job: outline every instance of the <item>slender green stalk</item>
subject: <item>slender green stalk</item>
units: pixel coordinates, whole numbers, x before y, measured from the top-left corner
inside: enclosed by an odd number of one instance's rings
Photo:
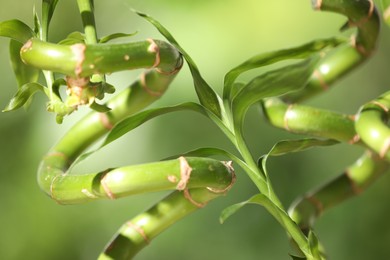
[[[77,0],[78,5],[82,20],[84,27],[84,31],[86,40],[86,44],[95,44],[98,42],[97,37],[96,27],[94,15],[94,9],[93,0]]]

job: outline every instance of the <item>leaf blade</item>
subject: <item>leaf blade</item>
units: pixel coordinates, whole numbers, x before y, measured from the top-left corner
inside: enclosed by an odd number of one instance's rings
[[[151,109],[140,112],[125,119],[116,124],[113,129],[109,132],[102,144],[95,150],[82,154],[75,162],[72,166],[73,167],[90,156],[109,144],[116,140],[125,134],[141,125],[146,122],[158,116],[169,113],[179,111],[184,111],[186,110],[198,112],[202,114],[207,114],[206,109],[200,105],[196,103],[191,102],[187,102],[174,106]]]
[[[315,55],[301,62],[279,68],[263,74],[255,78],[247,84],[240,90],[238,92],[232,101],[233,114],[236,116],[236,128],[239,129],[248,108],[253,104],[265,98],[269,97],[280,96],[304,88],[312,74],[319,60],[319,55]]]
[[[123,120],[114,126],[114,127],[109,133],[104,142],[102,146],[104,146],[114,141],[128,132],[132,130],[151,119],[161,115],[173,112],[184,110],[189,110],[199,112],[203,114],[206,112],[199,104],[188,102],[189,103],[184,103],[174,106],[151,109],[138,113]]]
[[[305,139],[289,140],[283,140],[275,144],[272,148],[268,154],[272,156],[278,156],[283,155],[287,153],[293,153],[303,151],[314,147],[335,145],[339,143],[338,141],[330,139],[325,139],[325,140],[313,138],[303,138]]]
[[[47,39],[47,35],[49,30],[49,26],[55,9],[58,2],[58,0],[42,0],[42,34],[43,32],[42,38],[46,40]]]
[[[19,88],[25,84],[31,82],[35,82],[38,80],[39,74],[39,70],[33,67],[27,65],[21,60],[20,55],[20,49],[22,48],[23,44],[15,40],[11,40],[9,46],[10,55],[10,59],[13,71],[17,81],[18,85]]]
[[[32,29],[27,25],[21,21],[20,20],[12,19],[14,20],[9,20],[1,22],[0,23],[0,36],[9,38],[19,42],[23,44],[27,42],[30,38],[34,37],[34,33]]]
[[[3,110],[3,112],[7,112],[15,110],[21,107],[27,103],[33,96],[36,92],[40,91],[44,92],[44,86],[34,82],[30,83],[28,83],[20,87],[16,94],[14,96],[8,104]]]
[[[307,244],[308,241],[294,221],[289,217],[287,213],[272,202],[268,197],[263,194],[256,194],[246,201],[232,205],[228,207],[223,210],[220,216],[220,221],[224,222],[225,221],[239,210],[245,206],[249,204],[255,204],[260,205],[267,209],[268,212],[272,214],[279,223],[287,230],[289,230],[291,236],[295,239],[299,239],[301,245]],[[309,254],[310,247],[303,247],[305,248],[300,248],[305,254]]]
[[[229,99],[233,96],[231,92],[235,81],[241,74],[250,70],[272,64],[283,60],[294,59],[301,59],[309,57],[309,56],[322,50],[329,47],[334,47],[346,41],[340,38],[331,38],[329,39],[322,39],[313,41],[303,45],[292,48],[280,50],[264,53],[254,56],[232,69],[225,75],[224,80],[224,95],[223,93],[224,100]]]
[[[132,33],[115,33],[102,37],[99,41],[99,43],[106,43],[113,40],[126,37],[130,37],[135,35],[139,32],[137,31],[136,31]]]
[[[137,14],[145,19],[153,25],[170,43],[178,49],[183,56],[187,63],[190,69],[191,75],[192,73],[195,88],[197,95],[201,104],[209,110],[220,118],[222,117],[221,113],[220,100],[218,96],[210,86],[204,79],[201,75],[199,70],[197,66],[193,60],[185,50],[180,46],[176,40],[169,31],[156,20],[147,14],[132,10]]]
[[[75,31],[67,35],[67,37],[59,42],[58,44],[63,45],[71,45],[80,43],[84,44],[85,42],[85,35],[82,33],[78,31]]]

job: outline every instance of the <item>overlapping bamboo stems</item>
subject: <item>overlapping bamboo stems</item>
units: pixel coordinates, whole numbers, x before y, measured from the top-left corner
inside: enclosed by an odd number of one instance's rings
[[[345,28],[357,27],[357,34],[353,36],[350,45],[337,47],[337,49],[325,54],[304,91],[285,96],[280,99],[274,98],[263,101],[263,107],[266,115],[271,124],[291,132],[332,139],[353,144],[365,145],[369,148],[354,164],[350,166],[338,177],[323,186],[311,191],[293,203],[289,211],[290,216],[294,219],[304,232],[308,234],[318,216],[326,210],[361,192],[380,175],[389,168],[389,163],[384,159],[387,155],[390,135],[387,127],[382,120],[387,116],[388,106],[384,98],[364,106],[357,116],[350,116],[303,106],[292,102],[303,100],[326,89],[348,72],[366,60],[374,51],[379,30],[379,17],[372,1],[347,1],[344,7],[336,1],[313,1],[314,7],[320,10],[337,12],[348,16],[349,20]],[[380,137],[374,137],[374,133],[379,133]]]
[[[294,202],[289,211],[291,216],[307,234],[317,217],[327,209],[340,203],[350,197],[360,193],[378,177],[388,169],[389,163],[376,153],[368,149],[354,164],[350,166],[338,177],[321,187],[307,193],[306,195]],[[361,136],[355,129],[355,120],[356,116],[350,115],[346,115],[297,104],[286,104],[279,99],[275,98],[266,100],[263,104],[264,110],[268,119],[273,125],[293,133],[308,135],[322,138],[331,139],[356,145],[364,146],[367,145],[360,140]],[[377,125],[372,127],[377,129]],[[365,131],[366,135],[370,131]]]
[[[114,199],[132,194],[163,190],[178,190],[151,208],[124,225],[100,258],[129,259],[163,230],[196,209],[204,206],[208,201],[225,193],[234,182],[234,173],[230,164],[211,159],[179,157],[179,159],[149,164],[109,169],[103,172],[78,175],[69,173],[68,169],[82,152],[106,133],[119,121],[141,110],[161,96],[182,66],[182,56],[170,45],[162,41],[152,40],[130,44],[106,45],[94,45],[96,33],[90,29],[86,36],[88,44],[78,44],[70,46],[61,46],[34,39],[26,43],[21,52],[21,57],[26,63],[42,69],[64,73],[76,81],[81,78],[89,80],[90,75],[112,72],[125,69],[151,68],[128,88],[114,98],[107,104],[111,111],[104,113],[92,112],[74,126],[48,153],[41,162],[38,175],[38,181],[42,189],[60,204],[79,203],[104,198]],[[79,0],[79,5],[83,15],[87,10],[87,19],[83,19],[85,27],[94,28],[91,2]]]
[[[108,103],[108,107],[113,109],[107,113],[93,112],[73,127],[48,154],[42,161],[39,173],[39,182],[43,190],[60,203],[77,203],[102,198],[115,198],[135,193],[171,189],[182,190],[174,193],[149,210],[124,225],[100,257],[105,258],[130,258],[160,232],[179,219],[229,189],[234,180],[234,175],[229,164],[223,163],[210,159],[181,157],[177,160],[145,165],[112,169],[99,173],[80,175],[69,174],[67,170],[77,157],[91,144],[98,139],[122,119],[141,110],[162,95],[182,64],[181,55],[173,48],[164,42],[153,40],[123,45],[96,45],[96,35],[93,18],[93,7],[90,0],[78,0],[79,7],[82,14],[87,38],[86,43],[69,46],[58,46],[34,39],[25,44],[21,56],[25,62],[41,69],[60,72],[74,79],[87,79],[94,74],[102,74],[132,68],[152,68],[129,88]],[[337,1],[313,1],[315,8],[345,14],[350,18],[346,28],[357,27],[358,31],[351,44],[338,47],[324,56],[304,92],[285,96],[284,101],[293,102],[307,97],[322,90],[369,57],[375,47],[379,26],[379,20],[372,1],[348,1],[341,4]],[[338,199],[347,197],[364,187],[388,165],[381,158],[372,153],[367,153],[361,160],[362,164],[351,166],[348,174],[334,182],[312,195],[307,196],[291,210],[291,215],[304,231],[309,228],[313,219],[318,213],[334,204]],[[290,117],[286,124],[286,115],[291,114],[294,108],[289,105],[284,113],[279,111],[276,117],[271,110],[282,104],[280,100],[266,100],[264,105],[271,121],[282,121],[287,130],[295,131],[312,134],[344,141],[356,140],[356,134],[351,132],[353,121],[346,117],[324,112],[319,113],[328,121],[321,125],[316,125],[316,129],[309,129],[312,125],[305,122],[313,119],[312,111],[302,118],[296,129]],[[283,207],[273,192],[272,187],[259,170],[245,144],[240,128],[241,122],[237,122],[227,106],[228,119],[224,130],[230,129],[237,140],[232,140],[244,158],[248,173],[262,192],[268,195],[273,203],[283,211]],[[308,258],[313,257],[307,249],[308,239],[292,225],[287,230]],[[145,186],[145,178],[151,178],[155,181]],[[348,180],[350,191],[344,192],[344,185]],[[362,171],[367,174],[367,178],[362,178]],[[340,126],[347,126],[346,129],[340,130]],[[175,169],[172,173],[167,169]],[[56,65],[61,61],[61,66]]]

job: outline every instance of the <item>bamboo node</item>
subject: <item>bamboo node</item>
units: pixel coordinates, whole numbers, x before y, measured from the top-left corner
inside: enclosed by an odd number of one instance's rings
[[[183,193],[185,198],[192,204],[198,208],[202,208],[206,206],[208,204],[206,203],[201,203],[194,200],[191,195],[188,189],[189,188],[186,188]]]
[[[102,187],[106,194],[108,198],[112,199],[113,201],[115,198],[115,197],[113,193],[109,187],[108,186],[108,181],[109,177],[108,172],[109,174],[110,170],[106,170],[108,171],[103,172],[103,174],[100,182]]]
[[[108,116],[107,113],[99,113],[99,119],[105,129],[110,130],[115,126],[110,122],[110,120]]]
[[[189,181],[192,170],[187,161],[182,155],[180,158],[179,156],[180,168],[180,174],[181,178],[179,182],[176,187],[177,190],[185,190],[188,182]]]
[[[306,196],[305,199],[306,199],[315,207],[316,211],[316,215],[317,217],[321,215],[324,210],[324,208],[322,203],[319,199],[315,198],[312,194],[312,196]]]
[[[85,59],[85,55],[86,45],[84,44],[78,43],[70,46],[71,50],[75,57],[76,61],[75,71],[74,71],[76,76],[79,77],[82,72],[82,65]]]
[[[232,165],[232,161],[223,162],[223,164],[228,168],[232,175],[231,176],[231,180],[230,184],[226,187],[222,189],[219,189],[211,187],[207,187],[207,189],[211,192],[216,194],[220,194],[228,192],[232,187],[236,181],[236,175],[234,169]]]
[[[348,180],[351,186],[353,193],[356,195],[360,194],[363,190],[359,187],[353,179],[351,175],[352,175],[350,171],[350,170],[346,169],[344,173]]]
[[[146,234],[146,233],[142,227],[138,225],[133,223],[130,221],[129,220],[126,224],[129,228],[134,229],[143,239],[147,244],[150,244],[150,240]]]
[[[150,47],[149,45],[148,50],[150,52],[156,53],[155,61],[153,65],[152,64],[152,68],[154,68],[158,67],[161,61],[160,58],[160,51],[159,47],[155,42],[154,40],[149,38],[149,39],[146,40],[150,43]]]
[[[148,87],[148,86],[146,82],[146,74],[145,72],[141,74],[140,78],[140,82],[142,87],[146,92],[152,96],[159,97],[163,95],[163,92],[157,91],[155,91]]]
[[[379,154],[381,158],[384,158],[389,150],[390,148],[390,137],[387,137],[384,142]]]

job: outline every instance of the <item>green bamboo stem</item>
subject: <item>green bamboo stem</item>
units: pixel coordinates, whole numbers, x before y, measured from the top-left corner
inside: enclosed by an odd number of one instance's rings
[[[207,158],[183,158],[162,162],[109,169],[102,172],[86,174],[70,174],[69,169],[79,155],[111,129],[119,121],[141,110],[159,98],[165,91],[181,67],[182,63],[181,55],[170,45],[161,41],[150,40],[136,43],[115,45],[90,45],[78,44],[70,46],[62,46],[32,39],[21,50],[21,57],[27,63],[38,68],[62,73],[77,78],[90,76],[97,73],[105,73],[128,69],[143,68],[153,68],[146,72],[128,88],[107,103],[111,110],[106,113],[92,112],[74,126],[47,154],[41,162],[38,173],[38,181],[42,190],[60,204],[75,204],[104,198],[113,199],[135,194],[165,190],[178,190],[173,195],[164,200],[149,211],[135,218],[136,232],[140,230],[138,226],[142,221],[142,235],[147,235],[148,241],[181,218],[198,208],[203,206],[210,200],[223,194],[229,190],[235,179],[233,170],[230,164]],[[106,254],[118,255],[118,251],[128,250],[133,255],[145,245],[137,245],[137,236],[130,236],[130,246],[110,247],[106,250]],[[121,239],[122,229],[110,245]],[[170,205],[170,210],[161,212]],[[158,208],[159,214],[154,215]],[[129,227],[124,232],[129,233]],[[127,256],[119,259],[129,259]]]
[[[84,31],[86,39],[86,44],[97,44],[97,35],[95,23],[94,13],[94,9],[93,0],[77,0],[78,5],[82,20],[84,27]]]
[[[177,58],[173,63],[169,65],[162,61],[157,65],[162,65],[141,75],[139,80],[135,81],[132,85],[114,98],[107,104],[112,110],[106,113],[92,112],[74,126],[59,142],[48,154],[49,158],[53,154],[60,154],[54,162],[57,167],[47,166],[41,167],[38,176],[40,187],[49,194],[52,180],[59,174],[63,174],[77,157],[88,147],[111,129],[116,123],[129,116],[141,110],[153,102],[160,98],[176,75],[176,72],[180,69],[182,60],[180,55],[176,52],[173,56]],[[172,72],[173,73],[162,73],[162,68]],[[45,167],[53,168],[53,171],[46,171]],[[55,169],[59,169],[62,173],[56,173]],[[111,55],[107,51],[105,55]],[[153,55],[160,57],[158,53]],[[151,61],[151,67],[155,63]],[[41,165],[47,165],[44,161]],[[148,44],[153,46],[153,43]]]
[[[61,173],[62,169],[58,168],[56,164],[64,155],[56,153],[46,156],[41,165],[41,172],[47,176],[53,176],[50,186],[50,197],[61,204],[77,204],[100,199],[114,199],[136,194],[168,190],[186,190],[194,188],[206,188],[216,191],[221,191],[216,193],[220,195],[228,189],[232,183],[234,178],[231,168],[228,164],[215,160],[206,158],[182,157],[178,159],[160,162],[122,167],[111,169],[97,173],[85,174],[75,174]]]
[[[208,203],[211,200],[219,196],[217,194],[205,189],[190,189],[192,199],[198,203],[198,206],[191,202],[183,196],[181,192],[177,191],[174,192],[162,200],[147,211],[135,217],[123,225],[113,239],[109,243],[102,254],[98,258],[99,260],[114,259],[131,259],[143,248],[149,244],[151,240],[171,225],[187,215]]]
[[[322,92],[328,89],[331,85],[368,59],[375,50],[379,33],[380,25],[380,18],[372,0],[356,1],[324,0],[312,0],[313,7],[317,10],[334,12],[344,15],[348,17],[348,23],[341,29],[344,30],[350,28],[357,28],[357,33],[351,37],[351,43],[348,45],[342,45],[330,51],[323,53],[323,57],[305,89],[301,91],[287,95],[283,99],[288,102],[292,103],[306,99],[314,95]]]
[[[21,50],[21,58],[25,63],[45,71],[62,73],[74,79],[88,78],[95,74],[104,74],[129,69],[152,68],[137,81],[107,104],[111,111],[104,113],[93,112],[76,124],[44,157],[39,168],[38,179],[40,187],[58,203],[71,204],[106,198],[113,199],[135,194],[165,190],[177,190],[149,210],[123,225],[99,259],[130,259],[152,239],[178,220],[229,190],[234,181],[234,173],[230,164],[211,159],[189,157],[155,163],[122,167],[95,173],[78,175],[70,174],[69,169],[81,153],[105,134],[116,124],[125,118],[138,112],[159,98],[165,91],[182,65],[181,55],[174,47],[162,41],[154,40],[123,44],[98,44],[95,25],[92,0],[77,0],[85,29],[86,43],[68,46],[49,43],[41,39],[30,39]],[[372,1],[313,0],[313,5],[316,9],[339,13],[347,16],[349,21],[344,28],[357,27],[357,34],[352,37],[351,44],[340,46],[330,51],[324,52],[320,63],[311,77],[306,90],[287,95],[282,99],[268,98],[276,93],[270,90],[270,94],[255,91],[265,83],[275,81],[282,86],[294,77],[284,78],[281,72],[277,70],[255,79],[245,86],[247,91],[237,92],[231,108],[228,104],[223,127],[241,154],[249,170],[248,174],[262,193],[284,213],[284,208],[273,191],[270,180],[258,168],[245,142],[241,128],[247,108],[261,98],[266,98],[262,104],[268,120],[274,125],[292,132],[330,138],[344,142],[357,143],[360,136],[364,143],[379,154],[368,152],[336,179],[298,200],[290,209],[290,216],[298,225],[285,225],[286,229],[309,260],[314,258],[309,249],[309,241],[306,236],[316,218],[325,210],[358,193],[390,166],[383,158],[390,159],[390,130],[383,121],[390,107],[390,97],[386,96],[363,107],[355,124],[358,137],[354,128],[354,118],[347,116],[298,105],[286,105],[283,101],[294,102],[308,97],[323,90],[368,58],[375,48],[379,30],[379,17]],[[283,224],[284,220],[292,221],[287,217],[282,219],[271,206],[268,210]],[[299,70],[289,74],[306,79]],[[299,63],[296,67],[308,67],[308,63]],[[53,78],[51,73],[48,79],[52,84]]]
[[[323,186],[309,192],[302,197],[296,200],[291,206],[289,210],[289,214],[294,221],[298,224],[305,234],[308,234],[316,219],[325,211],[341,203],[349,198],[357,195],[364,191],[369,185],[385,172],[389,169],[390,164],[386,161],[382,160],[378,155],[367,150],[355,163],[350,166],[340,175]]]
[[[388,118],[390,106],[390,92],[388,92],[383,95],[377,99],[368,103],[361,108],[357,116],[355,125],[357,133],[359,134],[363,142],[369,147],[379,154],[380,157],[390,161],[390,129],[386,123],[386,121]]]
[[[115,72],[125,70],[144,68],[157,68],[163,74],[174,74],[177,69],[181,67],[182,61],[181,57],[177,50],[169,44],[165,42],[151,39],[146,41],[120,44],[98,44],[94,45],[76,44],[69,46],[50,43],[41,41],[37,39],[31,39],[21,48],[21,58],[27,64],[40,69],[61,73],[76,78],[87,77],[96,74],[102,74]]]
[[[288,105],[277,98],[267,99],[262,103],[266,117],[272,125],[286,130],[290,132],[325,138],[334,139],[343,142],[354,144],[366,145],[375,150],[377,154],[367,150],[365,154],[349,167],[339,176],[323,186],[311,191],[293,203],[289,210],[289,214],[307,235],[315,221],[324,211],[333,207],[351,197],[359,194],[388,169],[390,164],[382,158],[386,156],[384,151],[387,139],[390,139],[390,131],[382,119],[387,117],[390,105],[389,92],[380,98],[373,101],[362,107],[356,118],[351,116],[336,113],[296,104]]]
[[[383,11],[383,18],[386,23],[390,26],[390,0],[381,0],[382,7]]]
[[[278,98],[271,98],[263,100],[262,105],[266,119],[274,126],[296,134],[303,134],[318,137],[336,140],[342,142],[347,142],[353,144],[358,142],[359,138],[354,128],[354,116],[350,115],[341,114],[298,104],[287,104]]]

